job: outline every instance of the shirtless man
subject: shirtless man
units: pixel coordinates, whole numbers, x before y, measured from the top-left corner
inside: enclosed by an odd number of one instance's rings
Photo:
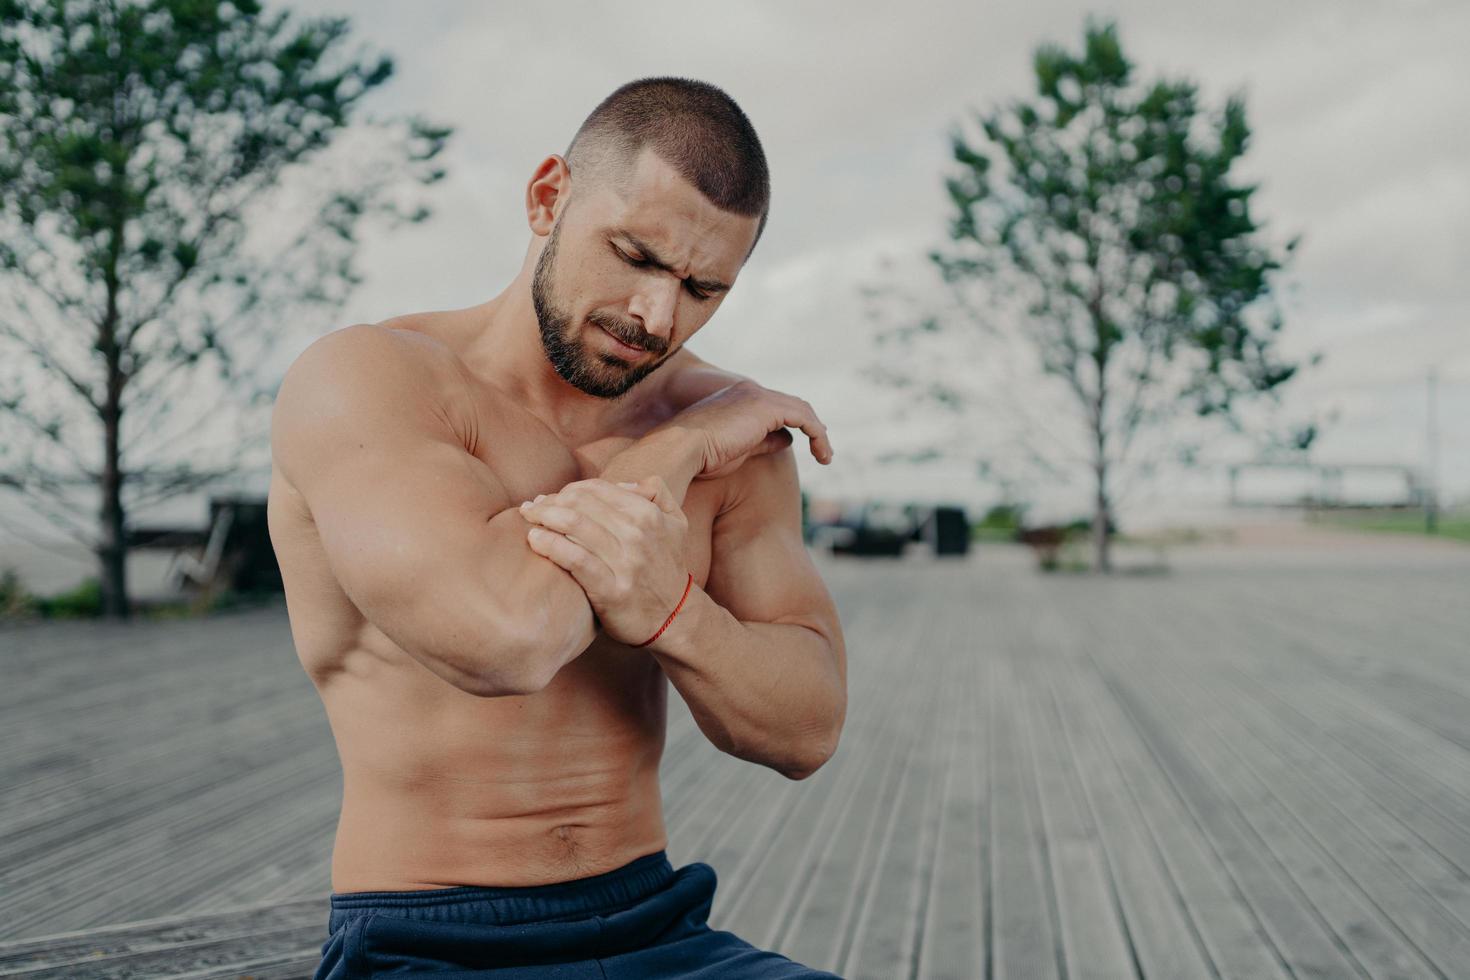
[[[722,751],[802,780],[835,752],[846,711],[846,653],[834,605],[803,547],[792,428],[800,429],[819,463],[833,459],[826,429],[806,402],[709,365],[685,347],[727,294],[764,227],[770,189],[763,152],[748,119],[724,92],[705,83],[662,77],[625,84],[587,117],[566,153],[542,160],[527,185],[525,203],[532,238],[516,280],[485,304],[344,327],[313,342],[287,370],[273,410],[269,529],[282,569],[297,654],[323,699],[344,768],[344,794],[333,854],[331,912],[319,978],[356,977],[385,972],[466,977],[832,977],[707,926],[716,877],[707,863],[669,864],[658,777],[666,726],[666,678],[679,690],[704,734]]]

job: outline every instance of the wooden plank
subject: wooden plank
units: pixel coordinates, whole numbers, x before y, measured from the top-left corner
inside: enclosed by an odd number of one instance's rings
[[[1096,705],[1079,695],[1072,685],[1074,675],[1090,668],[1078,662],[1069,670],[1049,676],[1052,718],[1068,752],[1072,756],[1089,812],[1107,856],[1138,971],[1144,976],[1202,980],[1216,975],[1194,921],[1186,909],[1186,899],[1147,832],[1148,816],[1129,793],[1126,779],[1107,747]]]
[[[6,901],[17,905],[7,924],[14,931],[42,923],[79,925],[101,921],[123,901],[143,916],[179,907],[184,894],[202,875],[207,880],[219,870],[218,860],[235,853],[238,863],[249,864],[268,851],[270,841],[290,837],[297,814],[291,809],[334,758],[331,748],[319,745],[308,752],[250,770],[221,773],[213,786],[198,788],[192,798],[171,797],[153,813],[145,812],[68,846],[59,847],[17,869],[5,891]],[[261,807],[277,811],[284,819],[280,822],[259,820]],[[161,885],[166,894],[162,899],[155,898]]]
[[[1247,593],[1254,608],[1263,612],[1252,620],[1300,632],[1308,636],[1326,635],[1342,642],[1315,651],[1337,667],[1366,676],[1382,671],[1407,671],[1459,689],[1462,694],[1470,690],[1470,679],[1462,675],[1465,658],[1463,596],[1470,578],[1423,568],[1353,574],[1343,569],[1330,575],[1239,576],[1231,585]]]
[[[1391,970],[1411,971],[1425,967],[1419,957],[1434,959],[1441,971],[1452,972],[1451,964],[1470,962],[1470,895],[1463,890],[1464,873],[1433,854],[1404,827],[1380,815],[1371,799],[1296,734],[1274,726],[1271,717],[1242,699],[1228,715],[1213,711],[1208,704],[1197,703],[1194,714],[1221,737],[1206,740],[1222,747],[1222,761],[1259,782],[1264,800],[1279,800],[1279,808],[1270,807],[1279,823],[1286,812],[1372,905],[1369,917],[1383,920],[1391,929],[1395,955],[1386,958]],[[1355,918],[1348,926],[1349,943],[1361,943],[1380,932],[1375,923]],[[1268,835],[1273,845],[1288,838],[1279,828]],[[1399,946],[1416,943],[1412,956]]]
[[[1303,902],[1288,874],[1272,858],[1235,807],[1230,788],[1222,787],[1177,744],[1177,736],[1153,708],[1147,695],[1133,692],[1122,678],[1102,670],[1106,682],[1209,837],[1213,847],[1254,909],[1258,920],[1270,934],[1274,946],[1293,972],[1310,976],[1357,976],[1361,973],[1308,903]]]
[[[326,895],[312,898],[264,905],[245,905],[212,914],[185,913],[107,926],[95,927],[42,937],[0,942],[0,962],[8,969],[27,968],[40,962],[39,956],[75,956],[87,952],[129,952],[141,944],[152,945],[241,935],[299,923],[304,915],[324,913],[329,909]]]
[[[1255,704],[1271,707],[1275,716],[1351,772],[1357,782],[1374,787],[1374,798],[1462,870],[1470,867],[1470,796],[1455,787],[1463,783],[1455,774],[1466,768],[1470,754],[1389,709],[1371,696],[1309,667],[1316,659],[1281,658],[1252,653],[1249,660],[1218,658],[1223,668],[1220,679],[1252,694]],[[1201,611],[1200,635],[1236,636],[1235,651],[1269,651],[1289,642],[1254,617],[1233,626],[1213,608]],[[1322,636],[1322,646],[1351,649],[1353,637]]]
[[[809,804],[831,795],[837,767],[831,762],[805,781],[792,781],[772,771],[719,754],[718,765],[749,771],[755,780],[753,790],[748,784],[740,799],[724,810],[718,831],[691,843],[689,852],[717,869],[721,877],[711,918],[721,926],[744,936],[734,915],[750,879],[771,849],[771,840],[788,826],[803,834],[812,832],[812,823],[793,820],[793,811],[804,802]],[[849,678],[849,702],[860,706],[856,714],[866,716],[863,707],[877,696],[870,672],[861,670]],[[854,623],[860,636],[869,618],[878,612],[870,605]],[[880,632],[864,637],[877,648],[884,642],[883,625],[874,624]],[[781,867],[782,878],[789,878],[790,869]],[[850,739],[861,736],[855,730],[846,736]],[[888,622],[901,626],[902,618]]]
[[[1097,711],[1100,721],[1091,731],[1119,771],[1117,795],[1129,797],[1137,806],[1139,819],[1135,824],[1126,812],[1107,824],[1115,829],[1121,820],[1147,836],[1179,897],[1180,912],[1194,928],[1174,933],[1178,938],[1171,941],[1171,929],[1147,943],[1145,927],[1134,929],[1146,976],[1172,976],[1170,972],[1151,969],[1148,962],[1185,958],[1183,935],[1194,934],[1207,953],[1209,962],[1221,976],[1270,980],[1287,977],[1286,965],[1206,833],[1123,709],[1093,670],[1076,672],[1070,679],[1074,689],[1091,691],[1083,702]],[[1060,685],[1063,701],[1073,703],[1081,696]],[[1124,900],[1146,901],[1146,894],[1130,888]],[[1068,720],[1085,719],[1088,713],[1080,708],[1067,714]]]
[[[722,875],[711,924],[816,967],[855,976],[962,977],[1128,976],[1229,977],[1453,975],[1470,941],[1470,752],[1467,748],[1470,609],[1449,602],[1470,560],[1430,567],[1186,565],[1167,578],[1035,576],[1026,560],[987,553],[962,562],[818,560],[849,629],[849,715],[838,757],[800,784],[717,753],[672,690],[662,776],[672,859],[711,861]],[[294,935],[324,936],[328,861],[341,779],[321,707],[293,655],[283,609],[197,622],[0,631],[28,683],[0,691],[0,937],[68,922],[87,931],[26,962],[41,970],[92,969],[107,976],[105,947],[154,976],[309,976],[317,950]],[[165,934],[90,932],[101,921],[173,908],[198,913],[259,899],[283,902],[311,892],[294,919],[237,935],[177,932],[172,954]]]
[[[848,665],[849,719],[833,757],[822,769],[789,792],[790,807],[774,812],[766,835],[743,856],[729,879],[723,880],[716,901],[722,926],[765,948],[775,948],[802,889],[792,885],[804,881],[832,826],[853,807],[859,774],[872,764],[879,744],[890,740],[893,727],[902,722],[893,711],[884,709],[893,688],[886,675],[870,668],[883,662],[862,657],[863,648],[882,649],[888,638],[882,631],[895,625],[894,618],[868,624],[859,620],[852,635],[859,637],[857,663]]]
[[[321,960],[320,943],[315,946],[271,954],[263,954],[239,961],[227,968],[206,968],[186,973],[171,974],[170,980],[311,980]]]
[[[868,714],[877,724],[854,723],[844,736],[833,761],[836,765],[823,795],[811,794],[810,799],[821,801],[821,809],[816,818],[802,823],[794,816],[770,848],[758,874],[745,891],[737,893],[728,911],[727,927],[764,948],[776,949],[794,959],[811,955],[828,955],[828,950],[814,951],[801,949],[802,938],[810,934],[795,929],[810,892],[819,886],[817,872],[825,862],[836,860],[837,828],[859,820],[871,810],[870,801],[861,794],[870,786],[870,774],[888,765],[901,741],[893,732],[904,724],[896,701],[885,699],[888,710]],[[821,779],[826,772],[825,768],[812,779]],[[821,880],[836,880],[835,874]]]
[[[1317,751],[1351,777],[1382,808],[1393,814],[1405,826],[1470,880],[1470,805],[1461,805],[1454,797],[1416,780],[1406,766],[1393,766],[1382,763],[1367,732],[1342,730],[1333,727],[1334,714],[1317,706],[1284,701],[1270,689],[1246,678],[1235,678],[1237,683],[1249,685],[1259,704],[1272,706],[1278,723],[1306,738],[1314,738]]]
[[[854,803],[831,833],[827,847],[817,859],[778,948],[785,955],[807,965],[831,971],[845,958],[852,942],[852,926],[870,878],[878,838],[897,797],[894,790],[913,751],[912,732],[906,724],[895,728],[895,736],[877,745],[879,755],[874,765],[863,772]],[[909,683],[893,687],[884,708],[907,720],[932,716],[938,686]],[[923,646],[916,642],[907,645],[908,657],[903,647],[883,651],[884,662],[891,670],[921,662]],[[917,630],[923,630],[923,622],[908,621]],[[915,642],[923,635],[914,631]]]
[[[1006,653],[994,657],[989,706],[992,785],[991,808],[990,870],[992,967],[995,980],[1046,980],[1064,975],[1055,901],[1048,872],[1047,843],[1037,810],[1031,765],[1026,755],[1016,704],[1025,696]]]
[[[915,968],[936,856],[934,848],[944,770],[952,760],[945,746],[953,742],[949,732],[956,707],[951,677],[956,671],[952,632],[932,622],[913,658],[911,683],[935,690],[935,708],[930,714],[909,720],[914,733],[913,750],[896,791],[893,805],[875,860],[875,866],[854,929],[854,942],[836,972],[844,976],[912,976]]]
[[[1446,805],[1462,812],[1470,804],[1470,753],[1415,717],[1376,695],[1373,683],[1349,684],[1299,661],[1285,669],[1260,662],[1238,666],[1233,673],[1253,680],[1273,697],[1314,715],[1332,736],[1349,738],[1365,757],[1384,770],[1400,774],[1407,784],[1417,787],[1425,797],[1441,798]],[[1269,635],[1262,642],[1271,642],[1275,638]]]
[[[876,753],[873,740],[866,740],[859,749],[850,738],[824,768],[804,782],[809,783],[823,782],[820,790],[792,793],[790,809],[781,811],[767,835],[743,857],[742,875],[731,881],[722,880],[717,898],[721,926],[767,949],[778,945],[790,915],[833,827],[852,811],[860,776]]]
[[[1290,782],[1271,786],[1261,783],[1247,762],[1226,742],[1210,732],[1203,713],[1212,711],[1206,700],[1176,689],[1170,692],[1161,676],[1165,668],[1154,665],[1151,689],[1159,693],[1153,703],[1169,705],[1158,710],[1175,714],[1176,742],[1190,747],[1194,756],[1220,785],[1227,786],[1246,825],[1289,877],[1303,903],[1332,931],[1336,944],[1371,976],[1432,977],[1440,975],[1380,912],[1338,862],[1351,859],[1339,845],[1337,855],[1307,828],[1294,819],[1277,794],[1292,795]],[[1314,808],[1314,825],[1318,834],[1333,829],[1326,818],[1328,808],[1320,805]]]
[[[917,980],[962,980],[985,975],[985,892],[982,886],[986,799],[984,774],[985,748],[981,741],[981,711],[986,689],[981,680],[980,665],[983,652],[974,639],[976,634],[967,630],[950,640],[955,643],[958,672],[951,682],[958,697],[953,716],[954,733],[947,765],[937,832],[935,867],[925,908],[923,939],[919,952]]]
[[[1341,720],[1347,725],[1369,724],[1382,731],[1395,730],[1398,742],[1412,746],[1408,755],[1434,760],[1433,777],[1470,799],[1470,756],[1465,746],[1421,718],[1421,704],[1415,693],[1432,696],[1445,687],[1463,684],[1467,658],[1464,634],[1470,627],[1462,613],[1461,630],[1441,634],[1400,616],[1385,615],[1393,637],[1376,644],[1367,640],[1361,628],[1346,628],[1342,622],[1319,621],[1322,611],[1351,606],[1335,595],[1299,594],[1283,588],[1272,594],[1269,582],[1244,581],[1233,583],[1229,592],[1210,605],[1195,603],[1196,613],[1238,639],[1229,662],[1305,700],[1330,692],[1345,713]],[[1406,691],[1402,683],[1394,684],[1412,666],[1422,649],[1452,640],[1457,649],[1453,659],[1437,659],[1428,674]],[[1464,715],[1470,708],[1470,700],[1461,692],[1442,712]],[[1396,582],[1380,582],[1380,590],[1398,602],[1409,591]],[[1261,613],[1239,622],[1230,621],[1229,610],[1240,608],[1260,609]],[[1283,606],[1282,594],[1293,597],[1297,607]],[[1279,656],[1281,650],[1291,650],[1291,656]]]
[[[1033,680],[1017,705],[1025,740],[1029,744],[1058,915],[1058,929],[1069,979],[1136,977],[1137,969],[1129,937],[1117,909],[1114,884],[1097,831],[1077,799],[1077,775],[1069,753],[1059,747],[1054,734],[1061,721],[1035,685],[1046,685],[1046,679]],[[1049,663],[1059,660],[1059,651],[1044,647],[1035,651],[1026,675],[1036,679],[1053,672]]]
[[[798,784],[772,771],[718,752],[700,733],[699,743],[690,750],[699,757],[707,775],[696,791],[680,786],[679,804],[665,807],[671,859],[678,864],[696,860],[710,864],[720,876],[711,921],[725,922],[724,911],[745,885],[746,857],[752,850],[754,840],[768,831],[781,812],[789,808],[798,795],[794,788],[800,786],[807,795],[825,793],[830,777],[821,780],[820,774]],[[675,691],[670,697],[670,713],[693,717]]]
[[[10,974],[32,980],[76,980],[90,976],[115,980],[147,980],[163,976],[174,977],[202,972],[239,976],[249,963],[260,960],[262,949],[285,950],[290,961],[298,961],[303,953],[315,947],[320,960],[320,947],[326,936],[322,927],[297,925],[243,937],[180,942],[157,948],[146,948],[108,956],[100,963],[91,958],[55,963],[45,968]],[[267,959],[275,962],[282,955],[278,952]]]
[[[1329,736],[1326,726],[1314,724],[1259,686],[1237,677],[1231,679],[1254,694],[1241,718],[1251,717],[1262,733],[1272,733],[1269,741],[1251,731],[1263,748],[1296,765],[1294,779],[1320,784],[1328,801],[1361,827],[1370,840],[1384,847],[1390,858],[1413,870],[1410,874],[1444,902],[1465,923],[1470,926],[1470,892],[1463,887],[1470,877],[1470,827],[1435,813],[1409,789]]]

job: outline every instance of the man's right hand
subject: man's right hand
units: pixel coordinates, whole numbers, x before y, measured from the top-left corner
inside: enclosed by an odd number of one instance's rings
[[[747,457],[781,450],[792,443],[793,437],[787,426],[801,429],[809,438],[812,455],[822,464],[829,464],[834,454],[825,426],[819,419],[810,404],[803,400],[762,386],[745,378],[725,387],[688,406],[662,425],[695,431],[704,438],[704,466],[695,478],[708,479],[722,477],[738,469]]]

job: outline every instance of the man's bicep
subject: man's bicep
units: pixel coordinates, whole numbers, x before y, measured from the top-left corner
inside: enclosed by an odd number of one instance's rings
[[[440,381],[401,340],[370,329],[350,329],[317,341],[289,370],[278,395],[272,422],[272,452],[279,468],[301,494],[311,514],[324,555],[339,585],[362,614],[397,644],[451,682],[468,687],[496,681],[515,637],[487,584],[495,577],[484,574],[497,557],[490,519],[510,506],[509,496],[488,468],[468,452],[436,408]]]
[[[835,643],[841,640],[835,607],[802,538],[800,489],[793,449],[789,446],[777,452],[749,458],[733,476],[735,500],[714,520],[711,561],[705,592],[743,622],[793,623],[813,628]]]

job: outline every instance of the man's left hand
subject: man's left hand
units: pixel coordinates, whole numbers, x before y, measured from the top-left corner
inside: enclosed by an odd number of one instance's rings
[[[689,522],[663,479],[655,474],[634,484],[620,484],[597,478],[570,483],[560,491],[522,504],[519,512],[532,524],[527,537],[529,548],[566,570],[583,588],[606,636],[630,646],[644,642],[660,628],[685,588],[688,576],[684,548]]]

